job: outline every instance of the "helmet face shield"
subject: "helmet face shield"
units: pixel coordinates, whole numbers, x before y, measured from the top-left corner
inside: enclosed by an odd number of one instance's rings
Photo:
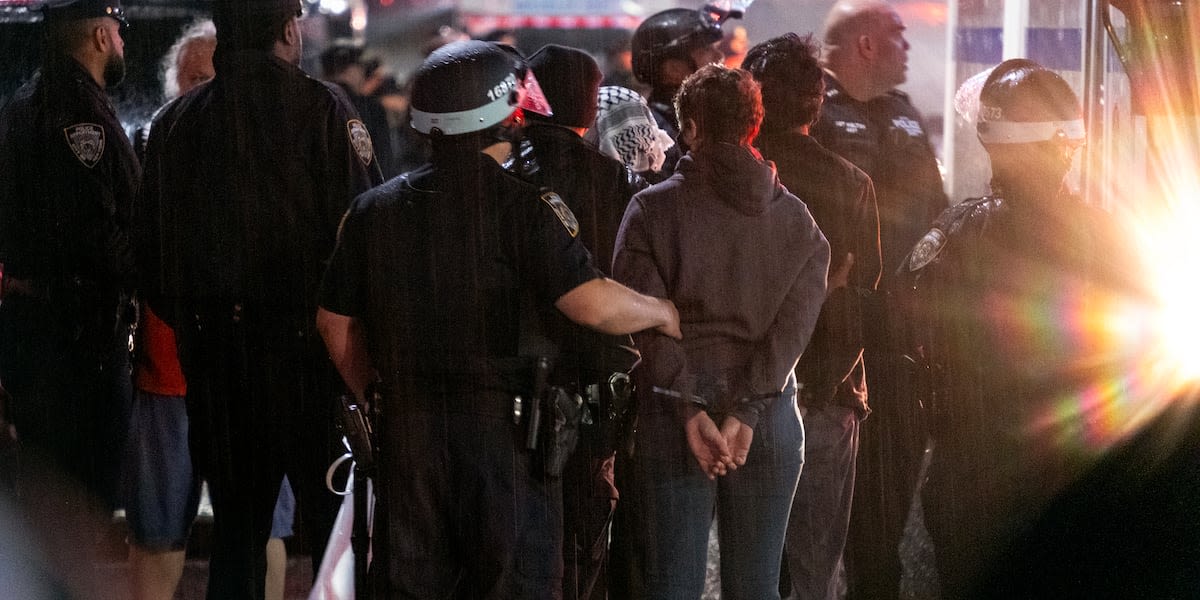
[[[516,107],[525,111],[531,112],[548,117],[553,116],[553,110],[532,70],[527,69],[521,84],[516,88],[517,96]]]

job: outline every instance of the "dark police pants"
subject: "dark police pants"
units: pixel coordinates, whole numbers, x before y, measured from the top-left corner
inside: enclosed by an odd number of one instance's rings
[[[562,501],[560,480],[545,478],[540,461],[524,447],[526,426],[512,423],[512,395],[500,392],[456,390],[449,393],[388,393],[382,419],[380,482],[377,495],[375,559],[372,568],[377,598],[536,600],[561,598],[562,579]]]
[[[65,484],[78,486],[100,510],[109,512],[119,504],[119,472],[132,396],[127,325],[114,326],[116,299],[108,309],[89,305],[81,314],[65,314],[70,309],[36,298],[10,294],[0,306],[0,379],[12,397],[11,416],[21,441],[23,466],[39,465],[38,474],[65,478]]]
[[[321,341],[275,320],[267,321],[267,311],[235,310],[213,310],[201,315],[193,325],[179,332],[180,357],[188,383],[188,414],[193,466],[208,482],[214,514],[212,546],[207,597],[211,600],[228,600],[264,597],[265,550],[283,474],[287,474],[297,497],[298,513],[312,555],[313,573],[317,572],[341,500],[325,488],[324,475],[329,464],[343,451],[335,431],[337,379]]]

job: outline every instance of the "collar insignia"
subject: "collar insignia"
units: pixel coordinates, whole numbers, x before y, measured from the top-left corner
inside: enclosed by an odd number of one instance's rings
[[[558,194],[548,190],[541,195],[541,200],[551,207],[555,214],[571,236],[576,237],[579,231],[579,224],[577,219],[573,213]]]
[[[93,168],[102,158],[105,148],[105,138],[104,129],[100,125],[89,123],[80,123],[64,129],[64,133],[69,146],[79,161],[87,168]]]
[[[348,133],[351,144],[356,154],[365,166],[370,164],[374,157],[374,152],[373,143],[366,127],[360,120],[350,120],[347,124]]]

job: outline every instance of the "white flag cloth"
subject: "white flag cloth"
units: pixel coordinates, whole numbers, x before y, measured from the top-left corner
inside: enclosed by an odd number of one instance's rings
[[[346,482],[347,492],[343,493],[343,501],[340,508],[317,576],[307,600],[354,600],[355,596],[354,565],[355,559],[351,542],[353,530],[354,516],[353,471]],[[368,531],[373,530],[374,499],[372,481],[368,480],[367,489]]]

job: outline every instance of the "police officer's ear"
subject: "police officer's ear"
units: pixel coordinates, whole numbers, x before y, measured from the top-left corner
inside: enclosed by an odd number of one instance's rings
[[[108,22],[112,20],[105,17],[90,19],[87,21],[88,43],[97,53],[106,54],[117,43],[113,36],[118,35],[119,27],[109,27]]]
[[[285,23],[283,41],[290,46],[299,46],[302,42],[302,36],[298,19],[293,17]]]

